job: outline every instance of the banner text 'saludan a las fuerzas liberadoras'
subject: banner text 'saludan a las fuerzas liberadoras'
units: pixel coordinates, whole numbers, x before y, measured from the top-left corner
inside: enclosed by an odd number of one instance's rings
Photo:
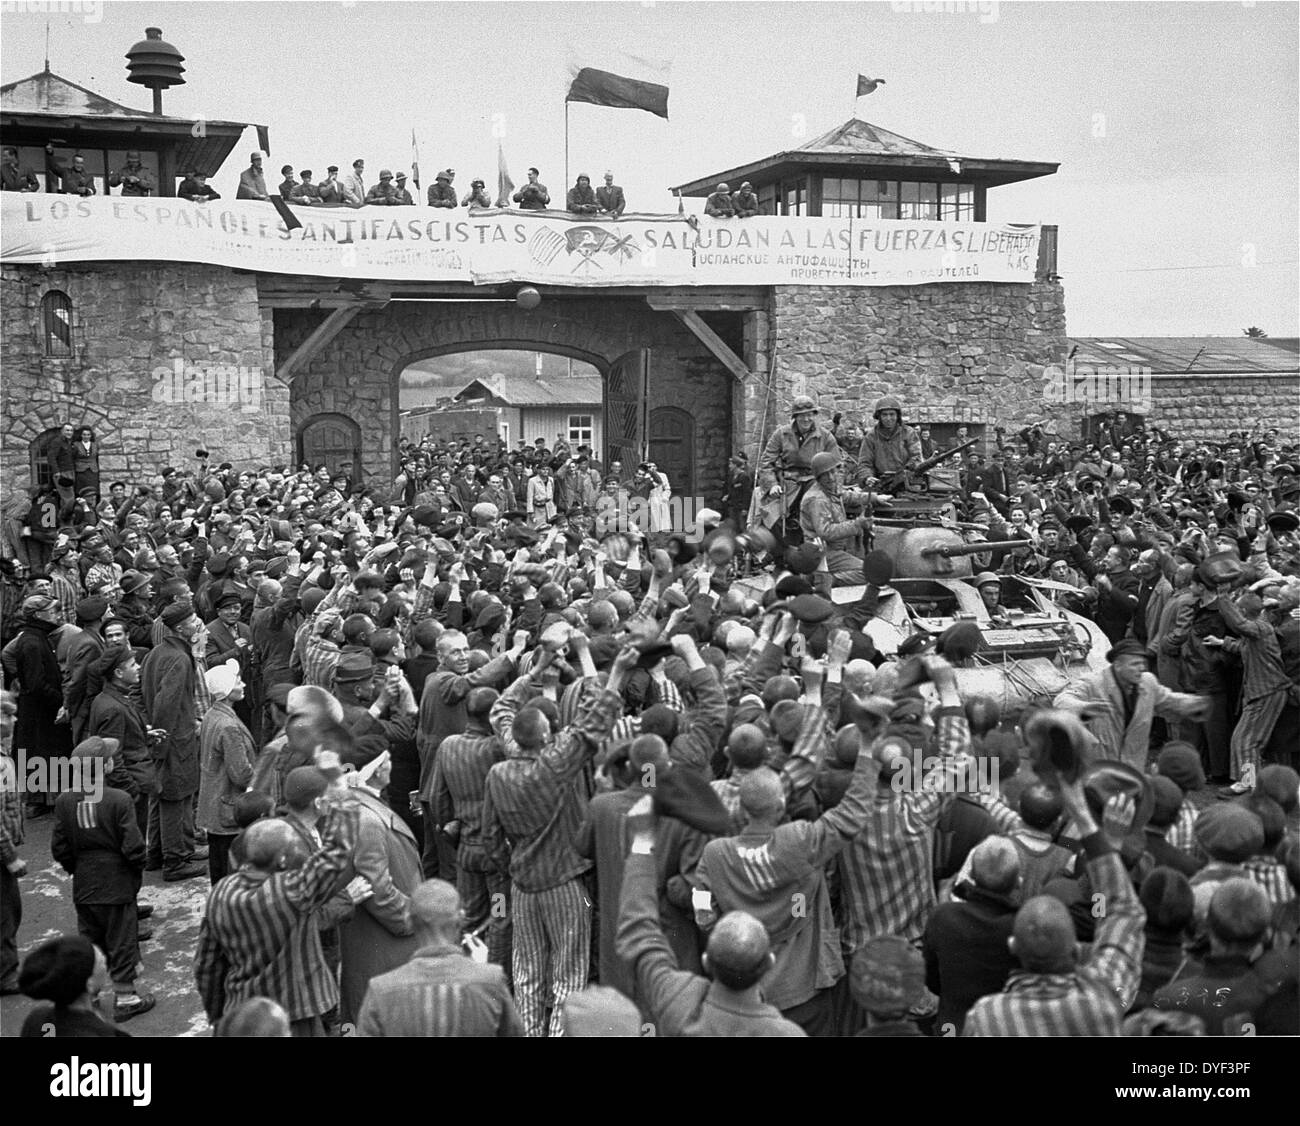
[[[304,226],[288,231],[274,208],[260,201],[192,203],[168,198],[134,199],[3,193],[2,259],[5,264],[116,261],[196,262],[274,273],[328,277],[489,284],[524,282],[570,286],[909,285],[951,282],[1033,282],[1041,230],[1038,225],[761,216],[741,219],[626,214],[611,222],[561,212],[487,209],[449,216],[418,207],[294,208]]]

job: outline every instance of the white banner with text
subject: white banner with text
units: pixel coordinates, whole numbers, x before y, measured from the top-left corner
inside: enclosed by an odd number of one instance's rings
[[[273,205],[257,201],[192,203],[170,198],[79,197],[4,192],[2,260],[5,264],[128,261],[196,262],[273,273],[357,279],[494,284],[516,282],[569,286],[910,285],[952,282],[1032,283],[1035,276],[1040,230],[1039,225],[761,216],[744,219],[625,215],[616,221],[552,211],[481,210],[455,214],[421,207],[293,208],[303,226],[290,230]]]

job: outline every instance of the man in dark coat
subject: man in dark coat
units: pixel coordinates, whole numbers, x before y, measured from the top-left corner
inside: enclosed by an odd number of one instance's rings
[[[1127,548],[1116,545],[1109,548],[1103,561],[1101,570],[1094,581],[1100,594],[1094,618],[1113,645],[1127,634],[1140,600],[1140,579],[1129,570],[1129,553]]]
[[[214,600],[215,618],[207,622],[208,638],[205,661],[208,668],[214,668],[232,659],[239,662],[240,676],[245,685],[253,686],[256,682],[257,672],[254,666],[255,653],[251,627],[240,620],[244,601],[239,592],[227,587]],[[260,723],[255,728],[252,701],[247,696],[234,705],[234,712],[250,731],[260,734]]]
[[[1020,878],[1019,855],[1013,843],[1004,837],[992,837],[978,844],[970,855],[971,884],[962,884],[963,898],[939,905],[929,920],[923,941],[927,988],[940,998],[935,1028],[943,1035],[960,1035],[967,1011],[983,995],[1001,992],[1009,973],[1018,966],[1008,947],[1019,905],[1016,893]]]
[[[598,187],[595,191],[599,212],[614,219],[619,218],[627,207],[622,187],[614,184],[614,174],[607,170],[604,175],[604,186]]]
[[[149,815],[150,867],[162,866],[165,881],[178,881],[207,875],[205,851],[201,856],[195,848],[193,798],[200,784],[198,723],[196,701],[197,670],[190,646],[202,625],[189,606],[182,604],[169,607],[161,619],[167,631],[161,642],[146,656],[141,673],[141,694],[149,724],[166,732],[154,747],[154,761],[157,773],[158,795],[152,801]]]
[[[631,835],[627,823],[628,810],[642,797],[653,791],[653,780],[672,767],[665,741],[656,735],[643,735],[634,740],[628,754],[626,769],[633,779],[626,788],[593,796],[578,835],[578,853],[595,861],[599,915],[599,977],[602,984],[612,986],[629,997],[637,1000],[635,968],[617,955],[615,944],[625,862]],[[655,849],[660,925],[676,959],[678,969],[698,974],[702,972],[700,935],[694,920],[691,895],[695,872],[708,837],[675,818],[661,816],[655,820]]]
[[[72,754],[79,788],[62,793],[56,802],[51,848],[52,856],[73,878],[73,896],[79,932],[105,950],[115,995],[115,1020],[122,1021],[154,1007],[153,996],[138,994],[134,982],[139,961],[136,895],[141,885],[145,848],[130,797],[105,782],[118,749],[117,741],[95,737],[78,744]]]
[[[116,741],[120,749],[114,757],[115,768],[109,779],[110,784],[127,793],[135,805],[141,836],[147,834],[149,805],[157,790],[156,774],[150,744],[149,727],[135,691],[140,682],[140,667],[136,660],[134,650],[124,645],[115,645],[104,651],[92,667],[91,686],[102,685],[92,699],[86,730],[88,736],[98,736]]]
[[[18,691],[17,714],[13,746],[15,751],[25,750],[29,771],[33,763],[56,756],[66,756],[71,750],[70,729],[66,723],[55,723],[63,703],[60,671],[51,635],[60,622],[58,602],[48,595],[33,595],[22,603],[23,626],[17,637],[5,650],[4,671],[7,684]],[[50,811],[54,798],[51,785],[45,791],[33,790],[29,795],[27,817],[40,816]]]
[[[61,427],[59,434],[52,439],[46,448],[46,458],[51,470],[51,475],[58,488],[59,495],[65,504],[73,500],[75,480],[74,432],[72,424],[66,424]],[[68,479],[66,486],[62,483],[64,478]]]
[[[91,696],[86,689],[91,667],[106,648],[101,632],[102,624],[107,616],[109,602],[104,596],[96,594],[79,600],[76,605],[77,625],[81,630],[70,642],[67,655],[67,682],[64,701],[74,740],[79,741],[83,736],[91,705]]]

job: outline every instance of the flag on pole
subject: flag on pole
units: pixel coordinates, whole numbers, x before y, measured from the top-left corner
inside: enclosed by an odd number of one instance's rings
[[[885,79],[870,79],[863,75],[859,74],[857,78],[857,92],[856,96],[858,98],[871,94],[881,85],[885,84]]]
[[[514,191],[515,185],[508,172],[502,146],[499,140],[498,145],[498,179],[499,185],[498,196],[494,206],[501,207],[509,207],[511,200],[511,195]]]
[[[411,169],[412,169],[412,180],[417,193],[420,191],[420,179],[419,166],[418,147],[414,127],[412,130],[412,143],[413,153]]]
[[[565,101],[584,102],[608,107],[640,109],[668,120],[668,105],[670,61],[647,58],[611,50],[569,47],[569,69],[571,81]],[[587,65],[594,61],[602,62],[601,66]]]

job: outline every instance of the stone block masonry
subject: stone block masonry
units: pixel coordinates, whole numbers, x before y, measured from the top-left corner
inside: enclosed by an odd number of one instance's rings
[[[31,484],[32,442],[65,422],[91,426],[99,443],[101,480],[145,481],[167,465],[193,468],[195,448],[206,446],[216,461],[229,461],[242,468],[290,460],[289,389],[274,378],[272,339],[260,309],[255,277],[220,267],[145,263],[106,263],[59,266],[5,266],[0,281],[0,357],[4,363],[0,403],[5,425],[0,463],[6,496]],[[66,294],[71,306],[71,356],[48,356],[42,301],[52,290]]]
[[[1147,420],[1176,438],[1224,441],[1231,432],[1248,431],[1257,424],[1264,429],[1275,427],[1280,431],[1283,443],[1300,441],[1300,372],[1270,374],[1216,374],[1156,375],[1151,379],[1152,408]]]
[[[826,418],[837,410],[855,421],[869,419],[872,402],[885,393],[900,396],[906,409],[925,407],[930,419],[974,420],[1015,430],[1032,423],[1059,420],[1064,412],[1043,397],[1043,367],[1064,362],[1066,349],[1064,295],[1059,282],[1037,282],[1031,285],[961,283],[900,287],[774,287],[768,325],[747,325],[746,356],[765,379],[769,347],[776,350],[776,374],[771,395],[757,387],[747,396],[743,422],[745,448],[754,458],[760,434],[787,421],[790,400],[799,393],[814,397]]]

